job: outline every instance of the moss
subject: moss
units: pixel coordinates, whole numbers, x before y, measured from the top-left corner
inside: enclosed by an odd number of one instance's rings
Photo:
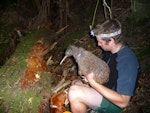
[[[0,112],[5,112],[8,108],[9,105],[9,112],[12,113],[26,113],[28,112],[35,113],[38,111],[38,107],[42,98],[44,92],[45,91],[49,90],[49,94],[50,93],[51,84],[50,86],[51,81],[50,74],[46,72],[41,75],[41,79],[35,84],[33,84],[33,86],[25,90],[22,90],[20,86],[21,85],[19,82],[20,79],[24,74],[27,66],[26,61],[28,54],[31,48],[34,45],[35,41],[36,40],[44,34],[40,29],[29,34],[25,37],[21,37],[21,39],[20,43],[17,47],[15,51],[2,67],[0,69],[0,81],[1,79],[0,86],[0,101],[2,98],[3,103],[0,106]],[[46,89],[44,91],[42,90],[42,89]]]

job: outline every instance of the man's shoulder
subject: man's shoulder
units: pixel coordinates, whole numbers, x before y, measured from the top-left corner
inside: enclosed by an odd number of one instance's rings
[[[122,60],[129,60],[127,61],[132,60],[137,60],[137,58],[134,52],[133,53],[133,49],[132,51],[128,46],[125,46],[122,50],[117,53],[118,55],[117,54],[118,59],[122,59],[120,60],[124,59]]]

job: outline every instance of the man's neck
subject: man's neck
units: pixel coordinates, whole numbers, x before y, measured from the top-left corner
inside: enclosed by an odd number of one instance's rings
[[[117,43],[119,44],[114,45],[111,51],[112,54],[119,52],[124,46],[125,45],[121,43]]]

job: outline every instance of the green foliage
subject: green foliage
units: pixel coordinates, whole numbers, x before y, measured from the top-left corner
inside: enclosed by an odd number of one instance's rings
[[[5,9],[15,7],[17,6],[17,1],[19,0],[1,0],[0,3],[0,9]]]
[[[149,4],[147,3],[141,2],[138,0],[136,0],[135,3],[135,10],[133,12],[133,16],[136,23],[137,23],[144,20],[145,19],[150,18],[150,2]]]
[[[132,10],[132,12],[127,19],[127,25],[126,27],[127,31],[126,35],[129,36],[133,34],[134,33],[136,33],[137,29],[135,29],[139,26],[143,26],[144,24],[146,25],[150,18],[150,3],[144,2],[139,1],[141,0],[134,0],[134,6]]]

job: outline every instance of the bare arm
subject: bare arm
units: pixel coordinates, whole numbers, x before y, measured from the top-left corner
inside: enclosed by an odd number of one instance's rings
[[[123,108],[127,106],[130,100],[130,96],[124,95],[122,95],[113,90],[110,89],[96,82],[93,78],[93,73],[91,73],[85,77],[87,78],[87,79],[90,85],[95,89],[102,95],[110,101],[115,104],[121,108]]]

